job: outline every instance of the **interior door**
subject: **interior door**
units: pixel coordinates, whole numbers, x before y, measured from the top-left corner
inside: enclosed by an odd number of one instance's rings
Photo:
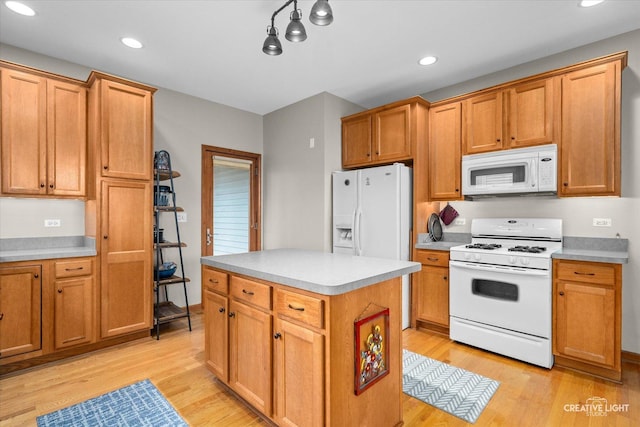
[[[202,226],[201,247],[203,256],[219,255],[259,250],[261,246],[261,227],[260,166],[261,156],[258,154],[207,146],[202,146]]]

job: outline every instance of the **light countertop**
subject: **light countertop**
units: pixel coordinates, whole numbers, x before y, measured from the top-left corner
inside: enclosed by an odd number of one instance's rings
[[[96,256],[95,239],[83,236],[70,236],[66,237],[23,238],[14,238],[0,239],[0,262],[30,261],[35,260]]]
[[[201,257],[201,264],[227,271],[273,282],[324,295],[338,295],[420,270],[422,265],[415,262],[329,253],[316,251],[292,249],[276,249],[219,256]]]

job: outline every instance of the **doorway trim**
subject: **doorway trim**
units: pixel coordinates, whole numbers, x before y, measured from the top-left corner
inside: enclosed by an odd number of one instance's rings
[[[201,256],[213,256],[213,244],[207,246],[207,228],[213,232],[213,155],[250,161],[253,169],[250,174],[250,214],[251,223],[249,227],[249,251],[256,251],[261,249],[261,232],[262,228],[261,215],[261,155],[254,153],[231,149],[206,145],[202,145],[201,159],[202,164],[201,173]]]

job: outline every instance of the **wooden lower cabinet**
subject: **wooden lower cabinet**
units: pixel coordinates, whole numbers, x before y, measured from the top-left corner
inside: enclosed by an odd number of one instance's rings
[[[21,354],[33,352],[40,350],[42,345],[41,340],[42,323],[41,318],[42,265],[26,265],[13,267],[0,267],[0,359]]]
[[[321,295],[231,273],[202,265],[202,277],[205,294],[205,362],[208,369],[223,383],[272,422],[282,426],[353,426],[373,419],[380,425],[394,426],[402,424],[401,381],[401,318],[400,277],[345,294],[333,296]],[[354,391],[355,359],[354,320],[371,307],[390,307],[390,331],[388,337],[390,373],[358,396]]]
[[[416,250],[414,260],[422,263],[422,270],[412,275],[412,299],[414,327],[422,327],[444,333],[448,333],[449,325],[449,253],[445,251]]]
[[[93,273],[93,259],[89,258],[55,261],[54,306],[54,343],[55,349],[61,349],[81,344],[86,344],[95,341],[94,330],[94,320],[95,306],[94,302],[95,288],[95,279]]]
[[[272,314],[266,312],[243,303],[232,300],[229,304],[229,386],[249,403],[264,414],[272,414]]]
[[[553,343],[553,352],[556,357],[555,364],[576,369],[617,381],[621,381],[621,265],[600,263],[558,260],[554,260],[554,283],[553,306],[554,310]]]

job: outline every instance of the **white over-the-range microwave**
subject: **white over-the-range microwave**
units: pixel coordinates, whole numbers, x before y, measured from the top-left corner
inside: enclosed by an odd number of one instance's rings
[[[552,195],[557,194],[557,144],[545,145],[462,156],[462,193],[466,199],[472,199],[486,197],[528,195]]]

